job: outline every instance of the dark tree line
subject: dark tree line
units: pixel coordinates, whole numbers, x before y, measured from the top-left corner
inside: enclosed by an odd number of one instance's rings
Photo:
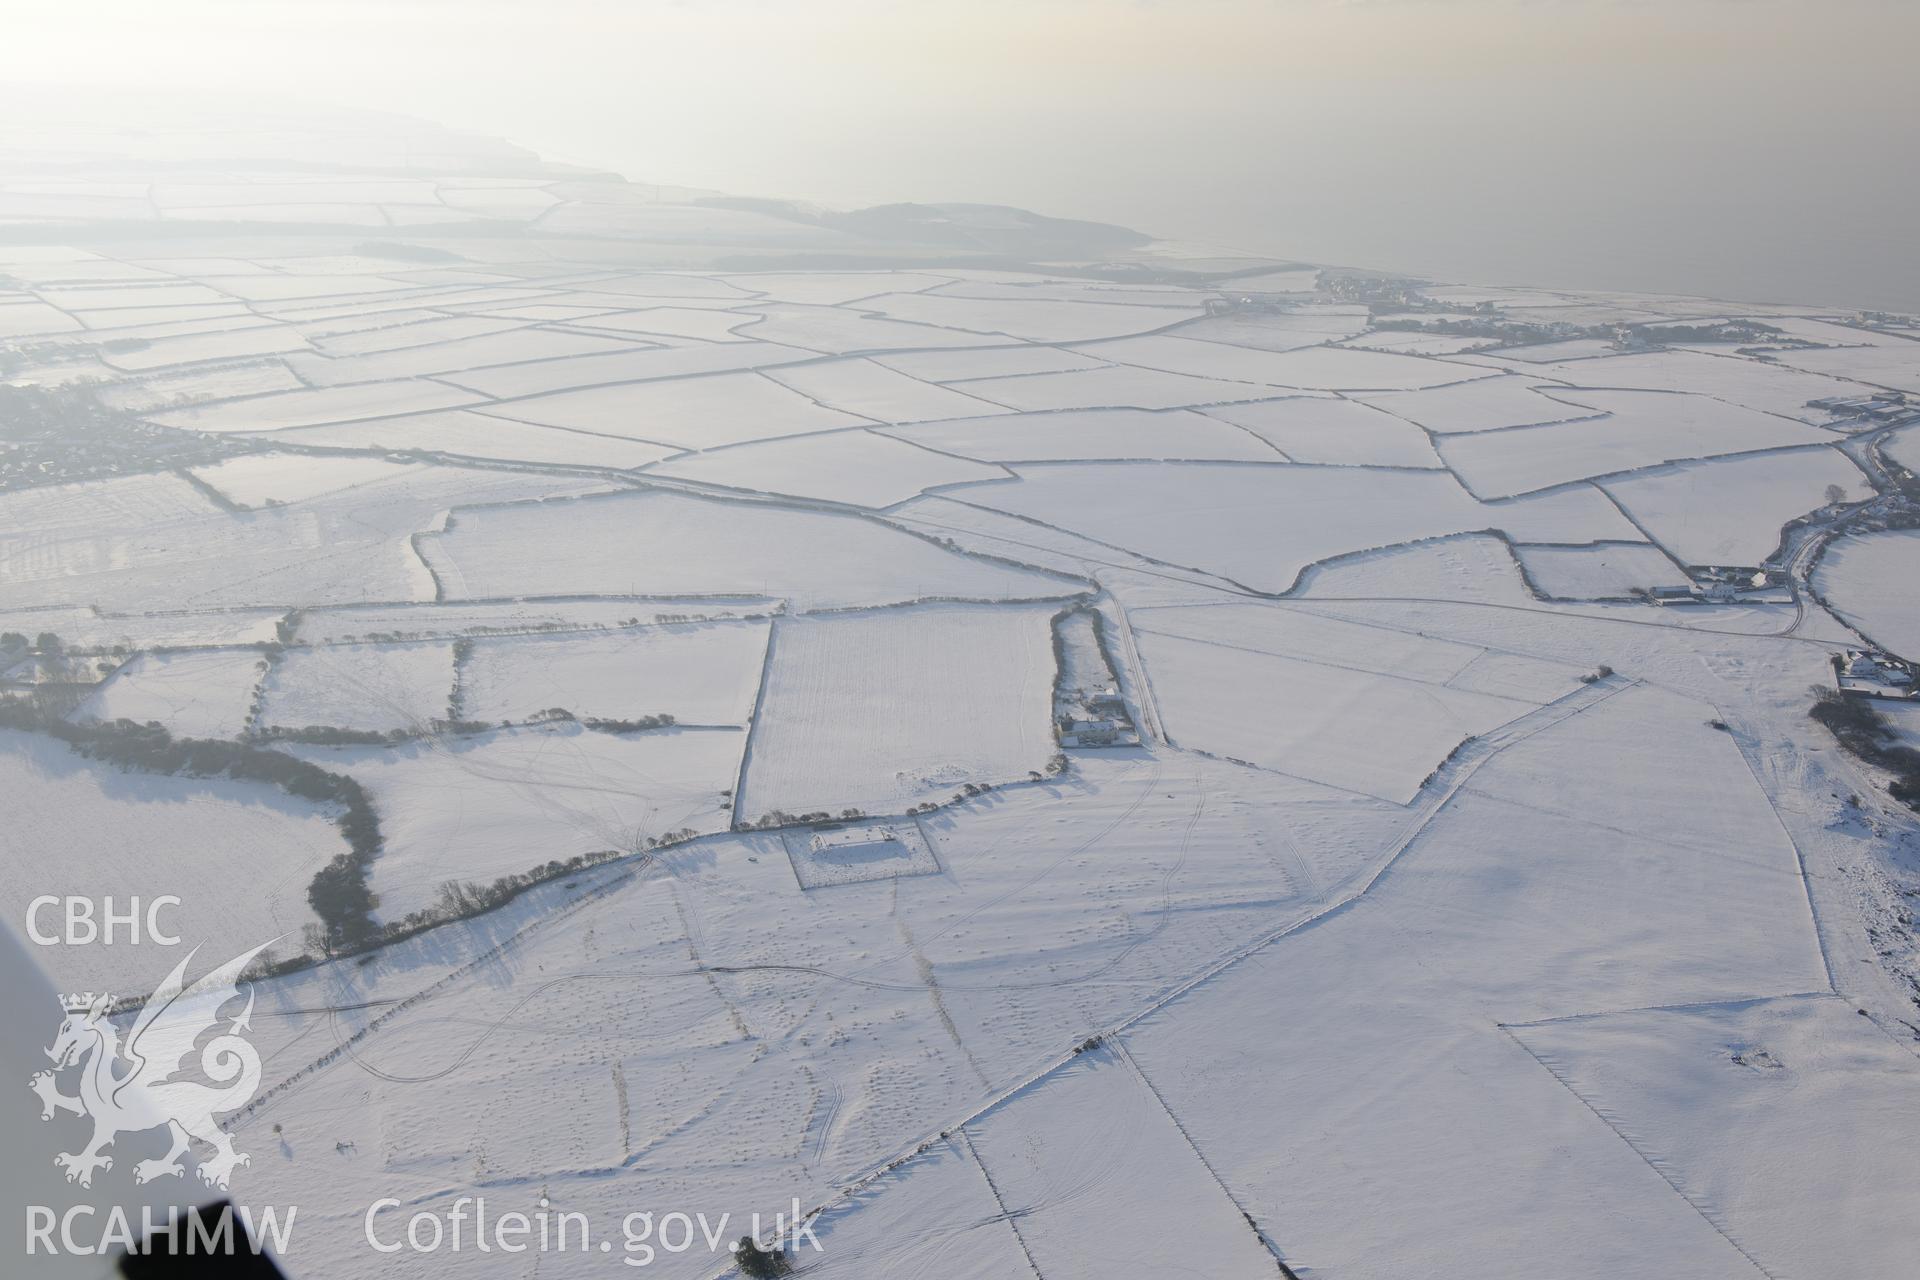
[[[1816,688],[1816,701],[1808,714],[1826,728],[1845,749],[1862,760],[1886,770],[1894,775],[1888,790],[1894,798],[1920,811],[1920,751],[1903,743],[1899,734],[1869,699],[1849,696],[1832,689]]]

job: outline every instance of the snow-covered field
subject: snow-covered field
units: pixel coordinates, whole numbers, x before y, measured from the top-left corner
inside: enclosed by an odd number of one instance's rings
[[[1208,409],[1209,415],[1239,425],[1270,444],[1294,462],[1365,466],[1437,468],[1442,465],[1426,435],[1415,426],[1354,401],[1305,397],[1293,397],[1241,405],[1222,405]]]
[[[433,579],[411,545],[412,535],[430,526],[440,513],[461,502],[517,499],[600,490],[605,485],[560,477],[435,467],[404,470],[390,478],[251,513],[225,511],[182,479],[166,473],[0,493],[0,568],[7,585],[5,608],[78,604],[117,613],[165,614],[180,610],[433,599]]]
[[[1073,589],[1073,584],[1029,570],[968,558],[868,519],[779,506],[745,506],[651,491],[554,506],[516,505],[462,510],[446,531],[421,537],[418,543],[451,600],[528,595],[777,595],[811,607],[832,608],[945,596],[982,599],[1051,597]]]
[[[1124,1053],[1098,1047],[1012,1099],[968,1129],[967,1140],[1040,1274],[1086,1280],[1111,1275],[1118,1264],[1143,1275],[1195,1270],[1212,1277],[1255,1277],[1274,1269],[1273,1258]]]
[[[1631,543],[1607,543],[1581,547],[1520,546],[1515,553],[1537,590],[1545,596],[1562,599],[1622,599],[1660,587],[1686,588],[1690,581],[1676,564],[1655,546]]]
[[[1160,618],[1141,624],[1139,644],[1153,692],[1174,744],[1397,803],[1408,803],[1426,780],[1460,744],[1534,710],[1532,703],[1450,687],[1448,680],[1478,655],[1473,649],[1445,644],[1407,645],[1395,634],[1384,637],[1399,652],[1372,650],[1365,629],[1329,622],[1323,630],[1347,635],[1319,650],[1325,661],[1298,659],[1284,653],[1307,637],[1291,627],[1273,638],[1258,617],[1248,620],[1229,609],[1190,610],[1172,623],[1182,633],[1151,631]],[[1390,722],[1396,728],[1384,742],[1374,726]]]
[[[1903,1241],[1883,1227],[1920,1193],[1920,1164],[1911,1157],[1920,1136],[1920,1090],[1910,1053],[1831,994],[1819,993],[1704,1008],[1625,1012],[1520,1025],[1512,1033],[1575,1096],[1596,1111],[1688,1201],[1707,1209],[1727,1236],[1786,1274],[1818,1274],[1844,1256],[1854,1275],[1894,1275],[1912,1263]]]
[[[1126,239],[1022,253],[1005,245],[1081,226],[983,206],[898,206],[854,216],[587,177],[485,139],[398,125],[337,136],[290,130],[247,142],[294,167],[222,165],[199,143],[155,178],[12,178],[0,145],[0,216],[87,221],[85,248],[0,244],[0,413],[65,387],[97,413],[0,450],[0,901],[18,928],[39,895],[179,895],[172,923],[209,964],[264,939],[307,964],[254,986],[260,1096],[224,1121],[250,1158],[229,1189],[240,1203],[301,1206],[292,1274],[440,1276],[445,1258],[367,1249],[366,1205],[587,1213],[610,1251],[463,1252],[463,1273],[584,1280],[624,1261],[622,1216],[658,1212],[819,1213],[803,1276],[1485,1278],[1821,1276],[1905,1280],[1919,1251],[1919,826],[1879,765],[1853,759],[1807,711],[1858,636],[1920,660],[1920,502],[1912,483],[1920,342],[1899,318],[1661,296],[1411,284]],[[152,948],[60,946],[41,955],[62,987],[147,990],[178,957]],[[328,959],[320,913],[346,829],[360,832],[372,944]],[[1767,591],[1662,609],[1640,593],[1706,591],[1705,567],[1766,564]],[[654,1253],[645,1275],[716,1280],[728,1265],[705,1247]],[[1663,328],[1746,318],[1778,329],[1752,344]],[[122,719],[224,744],[181,760]],[[85,758],[59,736],[112,742],[128,763]],[[1916,738],[1908,704],[1887,703],[1895,745]],[[149,1153],[129,1134],[102,1188]]]
[[[252,454],[192,473],[237,507],[258,508],[317,498],[414,473],[420,469],[379,459],[352,457],[317,458],[291,454]]]
[[[204,432],[260,433],[332,422],[391,416],[406,413],[455,408],[475,403],[483,397],[441,383],[425,379],[391,380],[371,385],[288,391],[163,412],[153,418],[163,425]]]
[[[1590,477],[1625,473],[1677,459],[1699,458],[1829,442],[1832,436],[1808,425],[1700,397],[1635,391],[1585,391],[1569,392],[1600,415],[1574,422],[1450,436],[1437,442],[1439,453],[1470,490],[1487,499],[1510,496]]]
[[[1900,530],[1843,539],[1835,543],[1822,558],[1814,577],[1815,585],[1835,610],[1872,640],[1899,655],[1909,657],[1920,655],[1920,592],[1912,588],[1920,578],[1920,531]]]
[[[212,939],[214,949],[245,938],[245,946],[278,937],[277,954],[297,954],[303,928],[314,919],[304,896],[310,878],[344,847],[329,810],[262,784],[145,775],[84,759],[62,744],[38,735],[0,731],[0,789],[9,798],[1,843],[10,869],[0,890],[10,926],[25,931],[31,900],[44,895],[114,898],[122,914],[134,897],[146,904],[168,894],[181,900],[155,917],[164,929],[193,946]],[[130,944],[123,924],[117,944],[36,948],[60,989],[143,994],[159,984],[169,966],[153,967],[159,947]],[[63,905],[39,912],[37,928],[59,935]]]
[[[1282,455],[1253,432],[1186,409],[1157,410],[1123,409],[1070,410],[926,423],[893,431],[898,438],[962,457],[994,462],[1073,461],[1092,459],[1275,461]]]
[[[653,730],[628,734],[597,732],[569,723],[405,744],[395,747],[289,747],[289,752],[355,778],[370,790],[388,836],[369,882],[380,899],[380,918],[394,919],[437,902],[442,885],[450,881],[481,885],[582,853],[637,851],[646,840],[689,828],[700,832],[725,828],[729,816],[726,798],[738,768],[744,733],[723,729]]]
[[[483,721],[523,721],[546,709],[561,708],[581,717],[632,721],[665,714],[692,725],[744,724],[752,713],[766,649],[769,622],[758,620],[624,628],[608,633],[479,639],[474,642],[460,669],[458,704],[462,718]]]
[[[778,601],[736,597],[710,599],[609,596],[546,599],[525,599],[435,604],[350,606],[305,610],[299,614],[294,633],[300,642],[318,645],[357,640],[394,640],[601,630],[646,624],[700,620],[721,621],[766,614]]]
[[[527,399],[515,399],[501,406],[498,412],[517,421],[611,435],[683,449],[707,449],[743,441],[809,433],[864,424],[867,418],[825,407],[754,372],[672,377],[663,369],[658,381],[579,391],[560,391]]]
[[[653,474],[731,489],[788,495],[875,509],[896,505],[934,487],[1003,479],[1008,475],[1000,468],[915,446],[912,435],[896,438],[864,430],[836,431],[823,437],[764,441],[671,459],[650,469]]]
[[[275,432],[276,441],[297,445],[388,450],[416,450],[459,458],[622,468],[638,467],[678,452],[674,447],[619,438],[609,434],[533,425],[475,411],[447,411]]]
[[[1836,448],[1762,454],[1649,469],[1605,483],[1604,487],[1658,543],[1688,565],[1757,565],[1770,557],[1779,545],[1784,524],[1818,509],[1835,496],[1845,503],[1871,498],[1873,489],[1857,466]]]
[[[254,692],[268,668],[268,659],[257,649],[241,648],[141,654],[120,668],[82,702],[73,715],[75,719],[109,721],[124,719],[137,723],[160,722],[178,736],[198,738],[234,738],[248,729]]]
[[[965,500],[1064,529],[1099,542],[1126,548],[1158,561],[1213,573],[1262,591],[1285,592],[1306,567],[1331,557],[1461,532],[1497,528],[1518,541],[1571,542],[1636,538],[1635,529],[1596,490],[1562,491],[1500,504],[1480,503],[1446,472],[1300,466],[1089,464],[1021,470],[1019,483],[983,486],[959,493]]]
[[[889,813],[929,800],[944,801],[968,784],[1008,782],[1045,768],[1055,748],[1050,726],[1053,671],[1048,607],[930,606],[777,621],[738,811],[749,822],[773,813]],[[863,655],[857,663],[843,661],[848,652]]]
[[[1607,355],[1601,358],[1535,366],[1541,374],[1566,381],[1576,387],[1630,388],[1704,395],[1734,405],[1806,421],[1822,421],[1824,412],[1808,407],[1816,399],[1860,393],[1865,389],[1860,382],[1849,382],[1730,355],[1671,350],[1648,353]]]
[[[454,649],[446,643],[395,643],[290,648],[278,659],[264,682],[260,722],[266,728],[297,729],[315,726],[377,732],[425,730],[433,721],[450,719],[454,684]]]
[[[1469,433],[1558,422],[1595,416],[1596,410],[1555,398],[1560,389],[1537,378],[1497,377],[1418,391],[1358,394],[1355,398],[1438,434]]]

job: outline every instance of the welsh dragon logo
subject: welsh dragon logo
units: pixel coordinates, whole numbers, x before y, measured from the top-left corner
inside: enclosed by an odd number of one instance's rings
[[[69,1181],[88,1188],[96,1170],[111,1170],[114,1160],[104,1152],[118,1136],[167,1127],[172,1146],[162,1158],[138,1161],[133,1172],[140,1183],[185,1173],[181,1160],[195,1140],[215,1152],[199,1164],[197,1175],[211,1187],[225,1189],[234,1168],[250,1162],[214,1118],[245,1106],[260,1085],[261,1065],[257,1051],[241,1034],[249,1030],[254,998],[249,984],[244,1010],[200,1050],[199,1068],[211,1085],[181,1077],[201,1035],[219,1025],[221,1008],[240,995],[240,972],[270,943],[255,948],[185,986],[185,973],[197,950],[188,954],[146,1002],[123,1044],[108,1013],[111,998],[102,994],[83,1003],[67,1002],[67,1015],[48,1054],[55,1068],[34,1074],[29,1084],[43,1102],[43,1121],[65,1111],[93,1120],[92,1139],[79,1151],[53,1157]],[[57,1077],[74,1067],[79,1071],[78,1095],[66,1095],[57,1089]]]

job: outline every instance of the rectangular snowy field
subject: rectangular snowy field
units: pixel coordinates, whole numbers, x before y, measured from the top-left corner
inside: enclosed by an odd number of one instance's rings
[[[1055,749],[1051,721],[1051,607],[931,606],[779,621],[775,628],[767,682],[753,736],[739,814],[750,822],[775,811],[797,814],[853,808],[872,814],[893,814],[922,801],[946,801],[968,782],[1005,782],[1045,768]]]

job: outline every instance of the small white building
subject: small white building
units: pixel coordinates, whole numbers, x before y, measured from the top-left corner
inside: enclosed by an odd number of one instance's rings
[[[879,846],[899,843],[899,833],[891,825],[871,825],[835,829],[814,834],[809,843],[810,853],[849,855],[884,852]]]

